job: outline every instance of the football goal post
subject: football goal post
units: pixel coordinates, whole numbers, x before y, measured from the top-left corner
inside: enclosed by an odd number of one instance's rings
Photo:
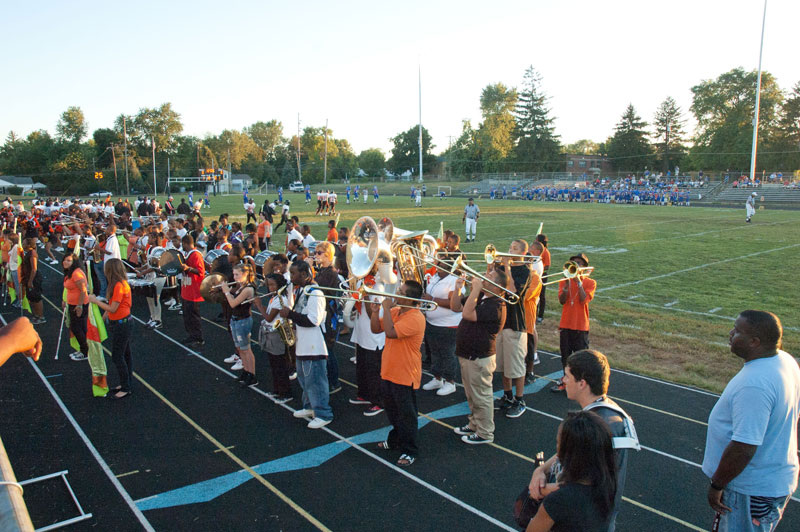
[[[438,186],[437,195],[440,199],[443,199],[449,196],[451,196],[451,186],[440,186],[442,185]]]

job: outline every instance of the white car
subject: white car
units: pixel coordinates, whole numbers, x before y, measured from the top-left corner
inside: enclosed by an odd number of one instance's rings
[[[305,188],[304,184],[300,181],[295,181],[289,185],[289,190],[292,192],[302,192],[306,189]]]
[[[114,195],[110,192],[106,191],[100,191],[89,194],[90,197],[105,197]]]

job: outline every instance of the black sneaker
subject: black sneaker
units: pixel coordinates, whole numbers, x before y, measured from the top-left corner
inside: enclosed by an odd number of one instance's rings
[[[513,401],[509,399],[504,395],[494,401],[494,409],[502,411],[508,409],[513,403]]]
[[[534,373],[527,373],[525,377],[525,384],[529,384],[533,383],[536,379],[536,377]]]
[[[468,436],[476,433],[471,429],[470,430],[469,424],[468,424],[461,427],[457,427],[453,429],[456,434],[464,436]]]
[[[492,443],[494,439],[487,439],[480,436],[476,433],[471,434],[462,436],[461,440],[468,444],[485,444]]]
[[[515,400],[505,413],[506,417],[512,418],[516,418],[521,416],[525,411],[525,404],[524,400]]]
[[[153,330],[162,328],[162,321],[153,321],[149,326],[150,329]]]

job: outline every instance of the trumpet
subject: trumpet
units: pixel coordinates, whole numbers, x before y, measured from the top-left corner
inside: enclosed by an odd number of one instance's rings
[[[438,269],[440,269],[452,275],[458,275],[458,270],[472,277],[476,277],[487,283],[488,283],[501,290],[505,293],[505,296],[501,295],[497,295],[498,298],[509,304],[517,304],[519,301],[519,297],[516,293],[501,285],[491,280],[485,275],[478,272],[469,267],[465,262],[462,256],[458,256],[453,262],[439,261],[449,266],[449,268],[444,268],[438,265],[433,265]]]
[[[590,266],[584,267],[580,266],[574,261],[567,261],[564,265],[562,271],[544,276],[543,279],[554,277],[555,279],[542,283],[543,286],[559,283],[564,280],[569,280],[575,278],[584,277],[590,275],[595,268]]]
[[[344,294],[339,296],[325,294],[324,297],[332,299],[345,300],[354,300],[358,299],[363,300],[368,296],[375,296],[396,299],[400,298],[412,301],[419,302],[420,306],[411,305],[397,304],[396,306],[404,308],[418,308],[422,311],[432,311],[438,309],[438,304],[433,301],[419,298],[413,298],[391,293],[374,290],[363,286],[358,289],[327,287],[322,287],[314,285],[309,285],[303,288],[304,295],[313,295],[310,291],[319,290],[323,292],[332,292]]]

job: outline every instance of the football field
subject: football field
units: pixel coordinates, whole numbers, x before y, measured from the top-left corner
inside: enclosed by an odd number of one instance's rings
[[[800,216],[797,211],[759,210],[751,224],[744,223],[744,209],[699,208],[495,200],[477,198],[481,212],[476,243],[461,244],[464,251],[481,251],[491,242],[504,252],[514,238],[534,239],[541,222],[548,238],[552,259],[551,273],[558,270],[573,253],[586,252],[599,287],[591,307],[591,346],[605,353],[615,368],[634,371],[719,392],[742,364],[728,351],[728,333],[738,312],[749,308],[773,311],[781,318],[785,329],[785,350],[796,355],[800,352],[800,310],[790,296],[794,282],[793,259],[800,251]],[[415,209],[408,196],[382,196],[376,205],[370,197],[368,204],[340,202],[340,225],[350,226],[359,216],[390,217],[397,227],[410,230],[428,229],[435,237],[441,223],[464,238],[462,219],[465,198],[425,198],[422,207]],[[541,346],[557,351],[560,309],[553,286],[549,289],[544,322],[538,327]],[[291,213],[310,225],[313,236],[324,238],[326,218],[315,216],[316,202],[306,205],[302,194],[288,194],[283,197],[291,200]],[[244,220],[241,196],[213,197],[208,221],[223,212]],[[266,196],[254,197],[259,208]]]

